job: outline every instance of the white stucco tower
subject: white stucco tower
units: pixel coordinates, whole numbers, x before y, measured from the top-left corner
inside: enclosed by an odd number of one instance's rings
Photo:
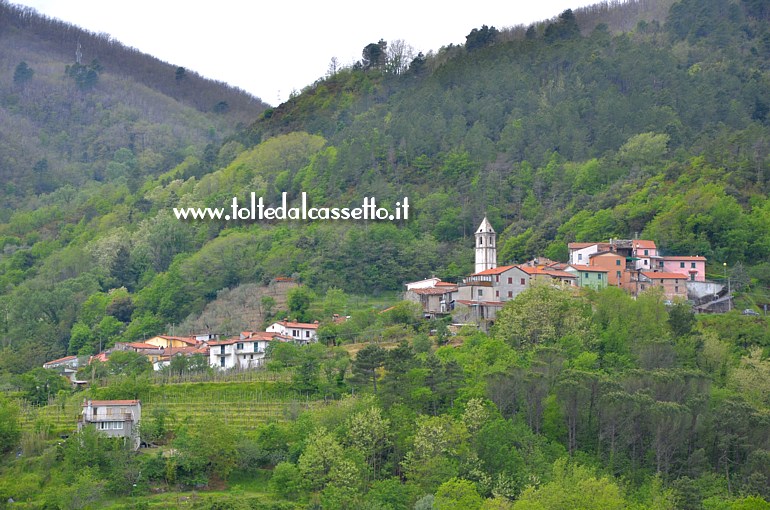
[[[496,233],[486,217],[485,217],[477,230],[475,234],[476,239],[475,254],[475,272],[477,273],[489,269],[497,268],[496,245]]]

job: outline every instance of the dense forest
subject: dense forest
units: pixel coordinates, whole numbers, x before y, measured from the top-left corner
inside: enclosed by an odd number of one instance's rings
[[[283,393],[337,402],[242,432],[216,416],[167,428],[161,408],[152,418],[154,439],[184,456],[135,456],[96,438],[55,448],[21,426],[0,431],[5,451],[22,442],[35,454],[3,467],[2,481],[28,476],[27,500],[73,509],[151,489],[257,484],[276,508],[581,508],[767,508],[769,435],[767,318],[732,314],[695,318],[684,303],[666,308],[655,293],[636,300],[615,292],[573,295],[537,287],[508,304],[489,334],[465,330],[451,341],[443,323],[423,323],[407,304],[383,314],[355,303],[392,296],[408,281],[434,275],[454,281],[472,272],[472,233],[485,214],[499,233],[498,263],[522,262],[538,256],[565,261],[568,242],[642,236],[668,254],[704,255],[711,279],[729,278],[742,309],[770,304],[770,8],[761,0],[686,0],[612,3],[576,10],[525,28],[470,27],[466,43],[415,56],[402,41],[379,40],[362,48],[362,60],[349,68],[336,68],[275,109],[219,84],[204,83],[191,72],[147,58],[108,39],[0,3],[0,122],[0,171],[5,205],[0,210],[0,379],[4,417],[20,413],[15,399],[43,404],[50,397],[80,399],[37,367],[64,354],[91,355],[104,347],[198,324],[226,325],[222,335],[237,334],[244,325],[213,316],[277,277],[290,276],[303,284],[283,308],[259,316],[320,320],[322,343],[307,349],[280,346],[269,364]],[[355,206],[370,195],[387,207],[408,196],[414,213],[403,222],[340,222],[176,220],[173,207],[225,207],[252,192],[277,206],[283,191],[294,201],[305,191],[314,206]],[[103,382],[87,391],[102,398],[144,398],[154,390],[147,368],[111,360],[90,375]],[[98,488],[83,502],[60,486]],[[332,314],[352,311],[347,324],[327,323]],[[146,474],[141,483],[124,485],[138,471]],[[232,506],[249,500],[231,489]],[[44,465],[54,470],[50,480],[38,475]],[[205,431],[223,430],[218,444]],[[195,449],[207,437],[209,450]]]

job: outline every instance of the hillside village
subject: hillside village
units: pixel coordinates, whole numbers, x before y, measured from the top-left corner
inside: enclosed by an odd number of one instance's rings
[[[420,304],[426,317],[439,317],[454,314],[462,307],[468,308],[467,318],[482,325],[493,321],[506,302],[513,299],[537,281],[547,281],[557,285],[589,288],[598,290],[611,286],[622,288],[634,297],[651,288],[659,288],[668,304],[676,300],[691,300],[697,311],[723,311],[731,307],[731,296],[725,293],[724,285],[706,280],[706,258],[702,256],[661,255],[654,241],[637,239],[626,240],[611,239],[607,242],[576,242],[568,244],[569,262],[558,262],[539,257],[523,264],[497,266],[496,232],[485,216],[475,233],[475,272],[456,284],[444,282],[435,277],[406,284],[405,299]]]
[[[475,233],[475,271],[458,283],[445,282],[435,277],[405,284],[404,300],[420,304],[424,318],[432,319],[452,316],[487,330],[502,307],[536,282],[545,281],[558,286],[590,288],[598,290],[611,286],[619,287],[634,297],[652,288],[659,288],[668,304],[676,300],[690,300],[698,311],[724,311],[730,307],[732,297],[725,292],[724,285],[706,280],[706,258],[702,256],[661,255],[654,241],[638,239],[629,240],[611,239],[607,242],[583,242],[569,243],[569,262],[557,262],[541,257],[522,264],[497,266],[497,234],[485,216]],[[290,342],[301,345],[317,342],[319,322],[305,323],[286,320],[271,323],[264,331],[242,331],[237,337],[222,338],[217,334],[209,333],[187,336],[158,335],[140,342],[121,342],[93,356],[69,356],[44,363],[44,368],[53,369],[70,378],[74,385],[84,385],[88,382],[76,379],[77,370],[95,361],[106,362],[112,352],[132,351],[147,357],[156,372],[168,367],[173,357],[201,355],[211,367],[221,370],[258,368],[264,365],[268,345],[272,342]],[[333,320],[345,320],[337,315]],[[291,279],[281,278],[281,283]]]

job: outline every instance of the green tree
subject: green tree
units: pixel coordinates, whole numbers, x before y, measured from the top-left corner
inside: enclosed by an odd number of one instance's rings
[[[582,337],[588,332],[590,313],[590,309],[584,301],[568,289],[555,288],[548,282],[537,282],[504,306],[497,316],[494,332],[495,336],[515,346],[527,347],[539,344],[553,344],[561,338],[570,335]]]
[[[26,62],[22,61],[16,66],[13,77],[13,83],[18,86],[22,87],[32,79],[34,72],[32,68],[30,68]]]
[[[146,356],[132,351],[115,351],[109,357],[107,363],[107,367],[110,373],[114,375],[120,375],[135,376],[152,371],[152,365]]]
[[[31,402],[38,404],[47,404],[50,398],[56,396],[60,391],[64,391],[70,388],[70,384],[68,379],[60,375],[55,371],[40,367],[31,370],[19,377],[19,387],[24,391],[25,397]]]
[[[305,286],[302,286],[291,289],[287,294],[287,303],[291,317],[299,321],[307,321],[311,319],[308,313],[311,304],[314,298],[313,292]]]
[[[355,376],[365,381],[371,381],[374,393],[377,393],[377,379],[378,377],[377,370],[385,364],[386,350],[375,344],[369,344],[357,353],[352,365],[352,369]]]
[[[454,478],[442,484],[436,492],[434,501],[433,508],[437,510],[477,510],[481,508],[483,501],[474,484],[467,480]]]
[[[296,498],[302,490],[303,481],[301,472],[294,463],[284,461],[277,464],[273,470],[269,483],[269,488],[283,498],[292,500]]]
[[[17,406],[4,396],[0,394],[0,454],[6,453],[12,450],[17,445],[21,435],[21,430],[19,422],[19,411]]]

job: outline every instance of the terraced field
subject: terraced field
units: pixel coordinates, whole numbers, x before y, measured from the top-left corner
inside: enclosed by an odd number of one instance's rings
[[[167,425],[171,430],[185,422],[195,422],[214,415],[226,423],[247,430],[269,421],[283,421],[293,419],[303,411],[324,404],[324,400],[314,400],[300,397],[293,393],[262,384],[234,382],[228,383],[194,383],[154,386],[141,398],[143,419],[148,419],[160,411],[166,416]],[[20,419],[23,429],[46,431],[51,435],[68,434],[76,429],[84,398],[83,393],[59,398],[44,406],[34,406],[20,400]]]

